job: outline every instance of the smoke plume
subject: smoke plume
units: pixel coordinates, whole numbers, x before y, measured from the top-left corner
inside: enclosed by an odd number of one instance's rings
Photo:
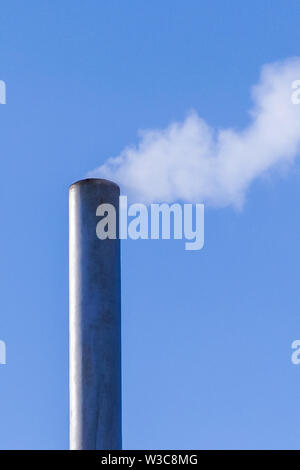
[[[140,138],[137,146],[129,146],[122,151],[119,156],[110,159],[103,165],[91,172],[89,176],[112,179],[120,184],[123,192],[140,202],[171,202],[177,200],[188,202],[204,202],[215,206],[242,205],[248,188],[253,181],[271,170],[292,164],[300,149],[300,104],[296,105],[295,94],[300,92],[291,88],[294,81],[300,79],[300,58],[294,58],[262,66],[259,83],[252,88],[253,106],[251,110],[251,123],[240,131],[229,129],[214,130],[194,111],[182,122],[173,122],[167,128],[160,130],[144,130],[140,132]]]

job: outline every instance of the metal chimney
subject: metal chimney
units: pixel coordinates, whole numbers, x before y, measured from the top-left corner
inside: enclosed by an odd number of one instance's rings
[[[119,187],[112,182],[102,179],[85,179],[72,184],[69,191],[69,275],[70,317],[70,448],[74,450],[104,449],[115,450],[121,449],[121,342],[120,297],[120,243],[118,235],[119,205]],[[117,238],[101,240],[96,235],[96,225],[100,219],[96,215],[96,208],[103,203],[110,203],[116,208],[117,222]]]

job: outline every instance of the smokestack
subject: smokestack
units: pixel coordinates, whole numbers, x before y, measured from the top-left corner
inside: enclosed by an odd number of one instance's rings
[[[120,243],[118,235],[119,201],[120,188],[111,181],[100,179],[85,179],[72,184],[69,191],[69,256],[70,334],[70,449],[75,450],[121,450],[121,331],[120,308]],[[115,206],[117,218],[117,239],[98,239],[96,232],[96,226],[100,219],[96,215],[96,208],[104,202]]]

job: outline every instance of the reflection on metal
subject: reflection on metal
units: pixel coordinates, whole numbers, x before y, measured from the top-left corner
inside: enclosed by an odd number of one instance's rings
[[[84,449],[107,449],[112,450],[121,449],[121,334],[120,305],[120,243],[118,238],[101,240],[97,237],[96,226],[100,219],[96,214],[97,207],[105,202],[115,206],[118,221],[119,209],[119,187],[110,181],[99,179],[85,179],[77,182],[70,187],[69,194],[69,271],[70,293],[70,448],[75,450]]]

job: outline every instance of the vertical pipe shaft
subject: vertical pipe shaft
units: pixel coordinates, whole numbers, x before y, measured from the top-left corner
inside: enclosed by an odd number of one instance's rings
[[[69,284],[70,306],[70,448],[74,450],[94,450],[105,449],[114,450],[121,449],[121,331],[120,308],[120,244],[118,234],[119,202],[119,187],[110,181],[99,179],[86,179],[74,183],[69,189]],[[97,207],[104,202],[113,205],[116,211],[117,239],[98,239],[96,232],[96,226],[100,219],[96,214]]]

